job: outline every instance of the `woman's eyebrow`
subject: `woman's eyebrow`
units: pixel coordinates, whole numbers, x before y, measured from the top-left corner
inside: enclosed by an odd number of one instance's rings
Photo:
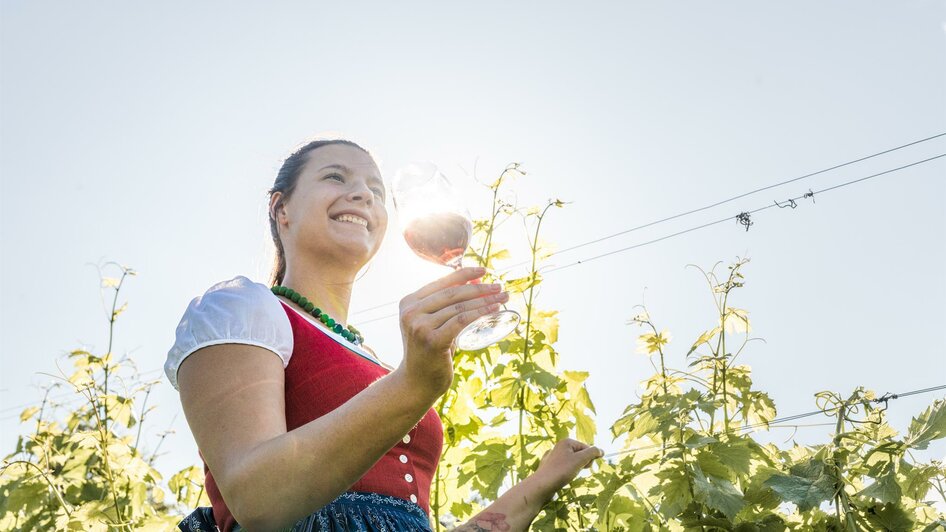
[[[340,170],[346,173],[351,174],[352,170],[348,167],[344,165],[336,163],[331,164],[327,165],[320,169],[319,172],[323,171],[327,169],[333,169]],[[370,175],[367,180],[382,187],[384,186],[383,182],[378,176]]]
[[[351,169],[346,166],[337,163],[333,163],[325,166],[318,171],[320,172],[327,169],[335,169],[343,171],[347,173],[351,173]]]

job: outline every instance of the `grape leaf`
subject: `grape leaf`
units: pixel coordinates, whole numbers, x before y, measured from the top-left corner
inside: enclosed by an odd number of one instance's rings
[[[772,489],[786,501],[792,502],[798,505],[800,511],[805,512],[834,496],[835,480],[827,471],[825,464],[821,460],[813,459],[809,461],[792,467],[790,475],[776,474],[770,477],[764,484]]]
[[[913,419],[910,426],[908,436],[905,443],[909,446],[916,449],[926,449],[930,441],[946,437],[946,408],[944,408],[946,401],[942,400],[937,400],[919,416]]]
[[[876,530],[883,530],[891,532],[909,532],[913,530],[914,521],[908,513],[900,506],[896,504],[885,504],[870,508],[867,512],[867,518],[872,524],[876,526]]]
[[[697,500],[709,507],[720,511],[732,520],[735,516],[746,504],[742,493],[728,480],[705,475],[699,466],[695,465],[693,469],[694,478],[693,485],[694,494]]]

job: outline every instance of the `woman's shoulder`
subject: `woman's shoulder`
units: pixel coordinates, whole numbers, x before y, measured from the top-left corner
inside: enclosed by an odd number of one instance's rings
[[[169,351],[165,367],[170,381],[176,386],[176,369],[185,358],[202,347],[223,343],[242,343],[263,347],[279,355],[286,367],[291,356],[293,347],[292,327],[279,301],[266,285],[254,281],[242,274],[228,279],[214,283],[201,294],[191,299],[178,324],[175,334],[175,342]]]
[[[271,327],[275,324],[284,330],[288,324],[288,320],[279,300],[267,285],[253,280],[243,275],[237,275],[231,278],[214,283],[200,295],[192,299],[185,313],[200,314],[215,321],[234,321],[248,323],[256,321]]]
[[[237,275],[232,278],[220,281],[213,284],[204,292],[204,295],[220,292],[247,297],[258,297],[265,293],[272,294],[271,290],[264,284],[254,281],[243,275]]]
[[[195,306],[220,304],[231,307],[240,307],[273,313],[275,318],[284,314],[280,301],[268,285],[255,281],[244,275],[237,275],[231,278],[217,282],[208,287],[203,293],[192,300],[190,306]]]

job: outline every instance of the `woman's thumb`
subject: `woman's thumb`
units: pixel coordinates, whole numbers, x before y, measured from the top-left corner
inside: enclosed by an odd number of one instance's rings
[[[590,446],[576,453],[576,454],[583,459],[583,461],[589,462],[594,459],[602,457],[604,454],[603,450],[595,446]]]

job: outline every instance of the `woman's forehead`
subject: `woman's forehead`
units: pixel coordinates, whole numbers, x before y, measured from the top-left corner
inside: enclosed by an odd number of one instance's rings
[[[377,167],[375,162],[370,155],[361,149],[353,146],[342,144],[332,144],[317,148],[309,152],[307,166],[314,168],[317,170],[330,165],[341,166],[356,172],[362,172],[377,173]]]

